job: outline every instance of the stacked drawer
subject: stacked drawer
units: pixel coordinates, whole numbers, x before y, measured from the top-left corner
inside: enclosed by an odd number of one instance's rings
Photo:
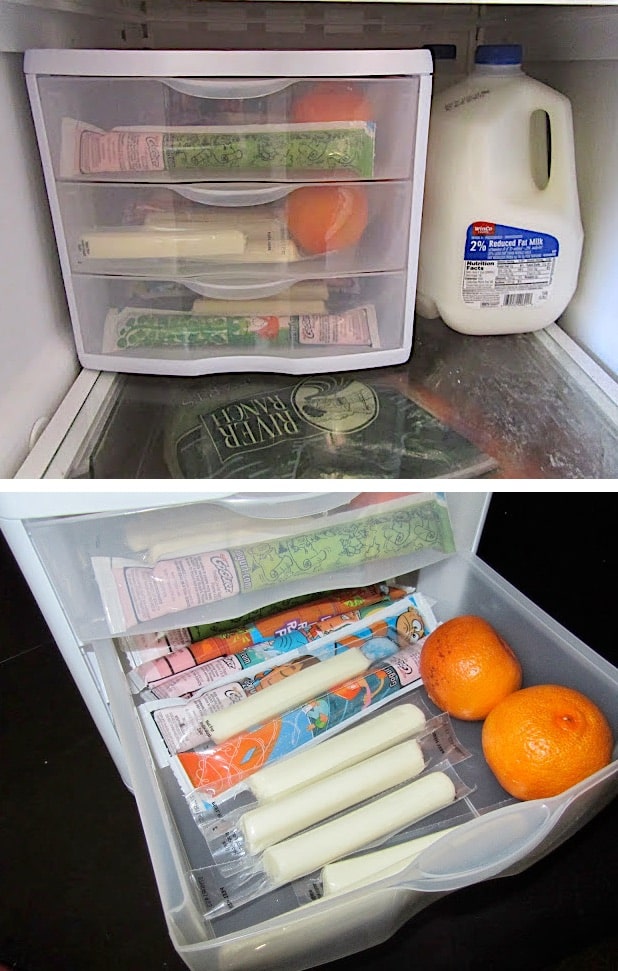
[[[220,52],[30,51],[25,59],[28,84],[79,358],[84,367],[115,371],[188,375],[249,370],[307,373],[402,363],[410,354],[431,80],[429,51],[278,51]]]

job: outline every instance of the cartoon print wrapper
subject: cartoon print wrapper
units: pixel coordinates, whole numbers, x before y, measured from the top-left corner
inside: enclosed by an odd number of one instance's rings
[[[248,777],[254,772],[294,752],[317,739],[349,725],[352,721],[393,697],[420,685],[419,664],[420,646],[403,649],[376,666],[360,678],[352,680],[300,707],[266,723],[253,730],[238,735],[209,752],[183,752],[172,760],[172,767],[186,795],[198,788],[209,797],[215,797]]]
[[[305,124],[296,123],[264,125],[145,128],[136,127],[105,131],[75,119],[65,118],[63,122],[60,174],[64,179],[87,175],[153,174],[165,172],[221,173],[257,171],[261,173],[348,172],[356,178],[369,179],[374,175],[375,124],[371,122],[336,122]]]

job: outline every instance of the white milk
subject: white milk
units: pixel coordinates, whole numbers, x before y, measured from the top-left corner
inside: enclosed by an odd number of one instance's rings
[[[422,317],[441,317],[452,329],[469,334],[496,334],[538,330],[556,320],[566,307],[576,288],[583,238],[576,182],[571,105],[566,97],[526,75],[521,68],[521,48],[514,44],[477,47],[475,68],[469,77],[434,96],[430,126],[416,309]],[[550,129],[551,160],[548,177],[548,125]]]

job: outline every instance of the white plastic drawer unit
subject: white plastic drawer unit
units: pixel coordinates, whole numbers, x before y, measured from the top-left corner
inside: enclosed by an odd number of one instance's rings
[[[404,363],[410,355],[433,61],[428,50],[336,51],[137,51],[33,50],[26,53],[25,71],[78,356],[85,368],[122,372],[190,375],[239,371],[311,373]],[[339,278],[401,273],[403,296],[381,303],[339,302]],[[216,305],[172,307],[151,298],[172,280],[197,289],[210,286]],[[153,280],[149,288],[121,293],[112,286],[117,278]],[[94,316],[81,276],[98,277]],[[302,299],[283,303],[279,294],[293,286],[305,294]],[[136,339],[130,346],[126,341],[127,328]],[[113,340],[120,328],[124,340]]]
[[[211,856],[167,756],[161,757],[139,712],[146,699],[130,682],[126,634],[172,631],[189,624],[228,620],[288,597],[398,579],[430,598],[437,621],[464,613],[481,613],[516,650],[523,667],[524,685],[557,681],[583,691],[602,708],[618,738],[618,670],[536,607],[474,555],[489,497],[482,493],[393,495],[346,492],[312,493],[167,493],[155,490],[129,494],[4,494],[0,499],[0,524],[115,761],[135,794],[171,938],[180,956],[193,971],[236,971],[313,968],[384,940],[408,919],[443,894],[495,876],[518,872],[550,852],[611,800],[618,792],[618,759],[560,795],[522,803],[507,797],[481,756],[480,722],[451,721],[458,739],[469,755],[454,766],[467,794],[462,799],[412,827],[409,836],[456,825],[404,869],[383,872],[340,894],[320,893],[319,873],[312,877],[315,898],[302,903],[290,883],[213,918],[206,917],[213,876]],[[186,609],[187,586],[170,597],[168,566],[178,557],[196,566],[208,552],[218,561],[220,586],[200,586],[202,603]],[[126,580],[130,573],[154,574],[161,581],[160,598],[143,596],[149,581]],[[420,685],[406,696],[438,716]],[[118,581],[134,583],[132,598],[117,598]],[[334,550],[345,534],[346,567]],[[409,540],[411,523],[417,547]],[[382,545],[376,544],[378,520]]]

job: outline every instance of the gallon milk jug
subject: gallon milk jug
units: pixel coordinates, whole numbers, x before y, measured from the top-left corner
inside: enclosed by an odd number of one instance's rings
[[[498,45],[477,47],[474,70],[468,78],[435,96],[431,114],[417,290],[416,310],[422,317],[441,317],[451,328],[466,334],[499,334],[532,331],[550,325],[564,311],[576,288],[583,238],[576,183],[571,106],[567,98],[522,72],[520,45]]]

